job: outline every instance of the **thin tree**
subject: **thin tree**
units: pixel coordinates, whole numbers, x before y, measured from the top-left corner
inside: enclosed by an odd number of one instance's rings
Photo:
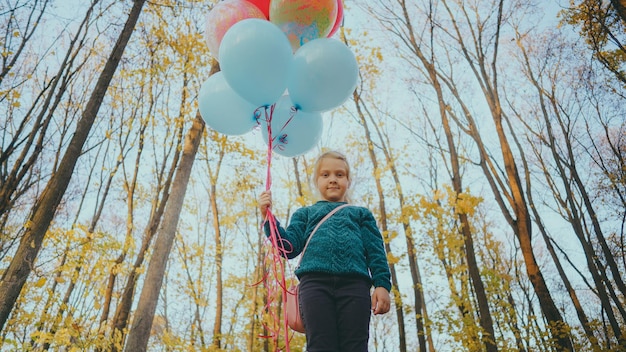
[[[379,163],[374,142],[367,122],[363,110],[360,94],[355,90],[353,97],[357,111],[357,115],[363,128],[366,139],[366,144],[369,157],[372,164],[374,177],[378,198],[378,204],[380,215],[380,226],[385,238],[385,248],[388,254],[393,253],[389,244],[389,238],[385,235],[389,233],[387,214],[387,208],[385,198],[384,189],[381,178],[377,177],[382,167]],[[422,309],[423,304],[422,284],[419,280],[419,272],[417,264],[416,251],[409,249],[409,258],[415,290],[415,301],[418,336],[421,351],[426,351],[425,336]],[[405,322],[402,302],[398,295],[394,295],[394,301],[396,309],[396,318],[398,326],[399,351],[407,351]],[[392,284],[397,290],[399,282],[394,262],[389,264],[391,274]],[[412,236],[409,232],[406,236],[407,242],[413,244]],[[401,187],[398,183],[396,186]]]
[[[366,81],[369,81],[371,68],[376,67],[376,63],[368,61],[372,57],[364,57],[360,63],[360,83],[351,96],[356,110],[356,118],[363,130],[366,142],[367,152],[373,168],[372,172],[377,191],[381,230],[385,239],[385,248],[388,255],[393,255],[390,243],[388,213],[384,188],[380,175],[383,168],[388,167],[392,170],[401,210],[404,206],[404,196],[393,158],[388,144],[374,120],[368,106],[369,101],[366,97]],[[408,254],[414,290],[417,334],[421,352],[426,350],[426,339],[429,335],[424,327],[425,308],[423,296],[423,292],[418,260],[414,245],[413,232],[409,222],[402,221],[409,253]],[[404,310],[404,306],[399,290],[399,282],[395,263],[391,261],[389,265],[390,270],[398,333],[399,351],[407,351],[406,332]],[[376,153],[376,149],[382,149],[386,165],[380,165],[379,158]],[[344,42],[348,45],[350,44],[345,31],[341,31]],[[358,47],[354,49],[367,51],[367,48]],[[378,140],[373,139],[375,134]]]
[[[442,0],[436,3],[431,2],[431,8],[425,13],[440,13],[431,9],[435,4],[441,7],[448,20],[444,25],[444,17],[438,17],[433,23],[442,39],[451,39],[441,45],[444,55],[434,55],[434,38],[420,37],[404,24],[409,16],[397,16],[403,20],[397,25],[403,29],[393,32],[408,49],[411,54],[415,55],[415,50],[409,39],[412,34],[423,40],[416,43],[433,51],[433,67],[437,69],[438,79],[452,96],[454,101],[461,107],[461,115],[450,114],[451,121],[455,123],[473,139],[480,154],[480,165],[506,220],[510,225],[520,245],[528,276],[531,281],[552,336],[561,349],[571,350],[572,346],[568,328],[549,290],[534,253],[532,239],[532,221],[524,193],[524,186],[505,126],[499,94],[500,84],[498,73],[498,45],[500,41],[500,31],[505,19],[503,15],[504,1],[494,1],[485,8],[471,7],[463,2]],[[455,84],[454,75],[459,56],[468,67],[467,72],[475,78],[475,82],[482,92],[490,112],[498,141],[503,172],[497,167],[498,161],[488,151],[474,118]],[[440,111],[452,111],[451,106],[440,107]],[[392,23],[396,22],[393,17],[381,16]],[[450,73],[442,70],[447,64],[450,68]],[[462,115],[464,122],[458,120]],[[487,308],[483,301],[483,310]],[[406,12],[406,5],[401,8]],[[438,97],[440,105],[442,100]]]
[[[218,159],[216,168],[212,170],[209,167],[210,189],[209,194],[213,228],[215,236],[215,254],[216,276],[215,314],[215,320],[213,326],[213,330],[212,347],[221,349],[222,341],[223,296],[223,251],[222,236],[220,224],[219,208],[217,202],[217,184],[222,162],[224,158],[225,152],[221,147],[217,159]]]

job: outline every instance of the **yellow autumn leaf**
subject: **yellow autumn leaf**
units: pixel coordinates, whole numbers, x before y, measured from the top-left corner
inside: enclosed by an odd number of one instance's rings
[[[388,253],[387,256],[388,261],[390,265],[397,264],[400,260],[401,258],[392,254],[393,253]]]
[[[299,205],[304,206],[306,203],[306,199],[304,197],[300,196],[298,196],[296,200],[296,201]]]
[[[45,284],[47,280],[45,277],[42,277],[37,280],[37,281],[34,285],[39,288],[45,285]]]

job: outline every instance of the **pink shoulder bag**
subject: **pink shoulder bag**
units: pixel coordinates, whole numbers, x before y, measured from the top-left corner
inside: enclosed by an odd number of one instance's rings
[[[298,284],[296,284],[291,286],[287,292],[287,297],[285,311],[289,327],[293,330],[302,333],[306,332],[303,324],[299,308],[298,292],[299,288]],[[301,253],[297,268],[299,267],[306,250],[312,237],[323,222],[324,222],[340,209],[348,206],[348,204],[344,204],[335,208],[331,211],[323,218],[321,219],[311,233]]]

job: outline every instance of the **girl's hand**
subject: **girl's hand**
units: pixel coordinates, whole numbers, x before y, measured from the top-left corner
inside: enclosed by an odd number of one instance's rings
[[[386,288],[380,287],[376,287],[371,297],[371,309],[375,315],[387,313],[390,309],[390,295]]]
[[[261,214],[263,218],[266,218],[267,212],[267,211],[271,206],[272,202],[271,191],[265,191],[260,194],[260,195],[258,199],[258,206],[260,210]]]

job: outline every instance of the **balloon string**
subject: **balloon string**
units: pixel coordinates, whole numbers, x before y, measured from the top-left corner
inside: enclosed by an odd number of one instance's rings
[[[280,351],[279,344],[280,333],[281,327],[284,332],[285,340],[285,351],[290,352],[289,342],[293,336],[290,332],[287,320],[287,315],[283,313],[282,327],[276,326],[280,320],[276,311],[276,307],[273,303],[277,293],[281,291],[282,303],[281,307],[286,307],[287,296],[288,292],[287,283],[285,272],[285,259],[293,248],[289,242],[280,237],[276,218],[268,207],[264,221],[262,225],[264,228],[266,222],[269,227],[269,235],[268,239],[270,244],[266,258],[266,265],[270,265],[270,272],[266,274],[262,280],[267,288],[267,301],[264,309],[269,315],[272,322],[274,322],[273,327],[266,327],[270,332],[269,336],[260,336],[266,338],[272,337],[276,351]],[[271,174],[272,152],[274,147],[271,124],[275,106],[274,104],[268,107],[263,107],[267,129],[268,137],[266,182],[265,189],[267,191],[271,190],[272,180]],[[293,117],[293,113],[291,117],[281,129],[282,130]],[[290,247],[290,249],[286,249],[286,245]]]
[[[266,123],[268,134],[268,140],[267,161],[266,184],[266,191],[270,191],[272,182],[271,175],[271,167],[272,157],[273,141],[271,127],[271,122],[273,114],[275,108],[275,104],[272,104],[269,108],[269,115],[268,112],[268,107],[265,107],[265,113]]]
[[[298,111],[296,107],[292,106],[290,109],[290,113],[289,118],[283,125],[280,129],[278,134],[273,139],[269,133],[268,136],[268,140],[272,142],[267,144],[273,144],[274,140],[279,139],[277,140],[281,143],[275,146],[270,145],[269,148],[273,149],[275,148],[281,150],[285,150],[285,145],[289,142],[288,138],[288,134],[282,132],[289,124],[294,118]],[[268,123],[268,128],[270,127]]]
[[[295,116],[297,112],[297,110],[293,105],[290,109],[290,116],[289,118],[281,128],[280,132],[281,131],[282,132],[287,125],[292,121]],[[285,135],[286,137],[286,134]]]

